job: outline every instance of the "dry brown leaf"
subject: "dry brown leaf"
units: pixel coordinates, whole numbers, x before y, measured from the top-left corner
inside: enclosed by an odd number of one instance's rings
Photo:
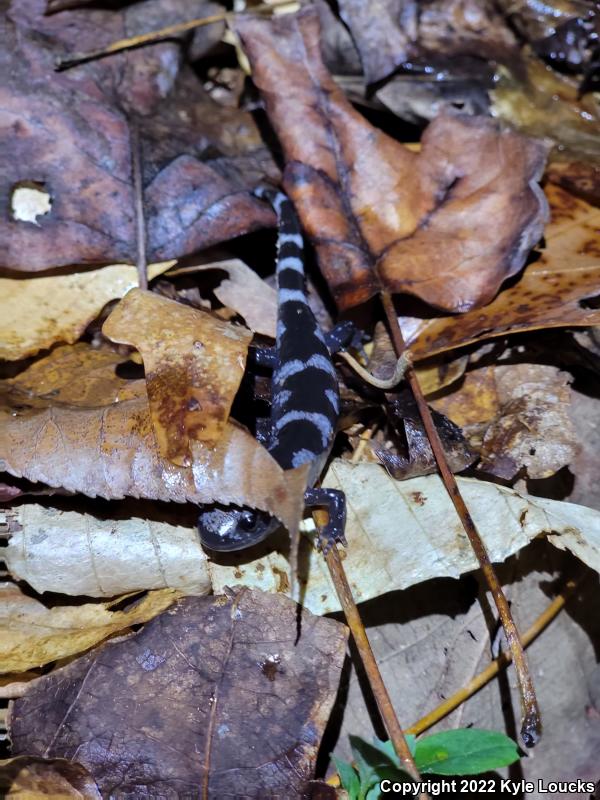
[[[347,629],[336,620],[315,618],[305,611],[302,616],[302,635],[297,639],[297,605],[287,599],[248,590],[214,598],[186,598],[152,621],[133,637],[108,643],[36,682],[13,706],[9,720],[14,752],[76,758],[96,780],[103,797],[139,797],[141,776],[146,797],[225,798],[242,797],[248,800],[272,800],[303,797],[304,783],[313,777],[318,747],[337,692],[346,649]]]
[[[169,275],[174,275],[213,270],[225,271],[229,277],[223,280],[213,291],[216,297],[226,306],[236,311],[245,321],[247,326],[256,333],[275,338],[277,314],[277,292],[240,259],[230,259],[171,270]]]
[[[354,597],[360,602],[437,577],[455,577],[477,568],[478,564],[446,489],[437,474],[396,482],[378,464],[364,463],[353,466],[347,460],[335,459],[329,468],[322,485],[344,491],[347,502],[346,536],[348,543],[344,566]],[[525,495],[492,483],[457,477],[460,490],[474,519],[492,561],[501,562],[540,535],[547,534],[550,542],[561,549],[568,549],[589,566],[600,573],[600,512],[583,506]],[[281,552],[268,552],[263,548],[217,561],[212,557],[208,564],[214,591],[240,583],[270,591],[286,591],[287,562]],[[314,613],[327,613],[339,610],[339,602],[322,556],[307,542],[303,542],[299,560],[301,584],[305,587],[302,602]]]
[[[148,398],[154,430],[161,456],[179,465],[191,464],[190,439],[209,447],[217,444],[224,434],[232,403],[244,373],[247,351],[252,335],[247,329],[224,322],[209,314],[149,292],[137,289],[129,292],[117,306],[103,325],[103,333],[113,341],[134,346],[141,353],[144,363]]]
[[[179,502],[238,504],[264,510],[278,517],[292,533],[302,512],[306,468],[284,472],[264,447],[257,442],[246,429],[231,421],[227,423],[223,438],[214,448],[198,442],[192,444],[193,465],[184,468],[161,458],[153,431],[144,380],[128,381],[121,394],[114,384],[114,364],[99,354],[97,382],[90,392],[91,407],[70,403],[69,398],[75,390],[59,388],[78,380],[78,372],[56,372],[52,391],[39,398],[30,390],[24,392],[19,385],[34,386],[38,374],[29,380],[29,369],[18,376],[19,386],[8,382],[0,383],[0,471],[94,497],[118,499],[128,496]],[[93,372],[95,359],[92,348],[86,355],[86,369]],[[103,369],[108,371],[109,381],[104,385]],[[52,372],[52,354],[45,367]]]
[[[133,625],[148,621],[172,605],[182,594],[172,589],[163,589],[152,592],[130,608],[122,611],[111,611],[110,606],[115,603],[88,603],[83,605],[48,608],[38,601],[22,593],[16,584],[5,582],[0,585],[0,673],[18,672],[40,666],[83,651],[97,644],[108,637]]]
[[[511,480],[522,467],[526,468],[528,477],[536,479],[546,478],[573,461],[577,453],[576,434],[569,412],[571,397],[569,385],[570,376],[552,366],[532,364],[516,364],[478,369],[467,373],[459,389],[433,402],[435,408],[448,416],[465,430],[467,437],[472,431],[471,444],[480,452],[482,470],[506,480]]]
[[[208,594],[211,589],[206,566],[206,556],[200,545],[196,528],[132,516],[119,519],[108,519],[28,502],[9,510],[0,510],[0,524],[6,525],[8,544],[1,552],[7,568],[14,579],[25,581],[39,593],[49,592],[94,597],[109,597],[141,590],[172,588],[188,594]]]
[[[129,380],[119,375],[118,366],[123,367],[130,362],[129,357],[119,353],[109,347],[95,347],[83,342],[56,347],[47,356],[38,359],[15,377],[6,381],[6,385],[19,394],[26,405],[28,398],[51,399],[53,403],[92,408],[91,407],[107,405],[143,395],[143,380]]]
[[[0,18],[0,38],[5,44],[0,53],[0,70],[4,76],[1,106],[9,122],[2,129],[3,164],[2,191],[7,207],[14,190],[36,181],[50,197],[50,209],[33,223],[23,221],[7,210],[0,221],[2,265],[16,270],[42,270],[64,265],[127,262],[136,261],[138,211],[143,207],[149,261],[178,257],[274,223],[273,212],[249,193],[251,188],[267,174],[277,173],[249,111],[222,107],[212,100],[182,54],[182,41],[167,40],[78,66],[74,71],[56,72],[56,59],[80,49],[94,50],[131,33],[153,30],[176,20],[187,20],[222,8],[206,0],[155,0],[143,6],[126,3],[124,8],[93,8],[45,15],[45,0],[21,0],[7,5]],[[188,54],[193,59],[220,40],[219,23],[197,31]],[[137,186],[133,165],[141,150],[141,187]]]
[[[477,56],[487,59],[514,61],[518,56],[515,37],[490,0],[433,0],[424,4],[409,0],[378,0],[377,6],[357,0],[339,0],[340,14],[350,29],[359,49],[367,83],[377,82],[388,76],[404,63],[425,60],[430,68],[438,56]],[[479,62],[480,70],[485,64]]]
[[[48,759],[26,756],[0,760],[0,791],[4,800],[102,800],[98,787],[85,768],[73,761],[64,759]]]
[[[545,190],[550,202],[552,217],[545,234],[546,246],[539,259],[526,268],[517,283],[505,289],[486,307],[457,316],[435,318],[421,321],[409,338],[410,349],[416,359],[422,358],[470,343],[509,333],[543,328],[600,325],[600,310],[587,306],[584,300],[600,293],[600,248],[598,244],[598,233],[600,229],[600,209],[572,196],[557,186],[548,185]]]
[[[113,265],[98,269],[68,274],[19,279],[0,277],[0,295],[2,299],[2,314],[0,318],[0,359],[17,360],[31,355],[58,342],[72,343],[77,340],[91,321],[96,318],[106,304],[112,300],[123,297],[128,291],[138,285],[137,267],[126,265]],[[152,279],[169,269],[176,262],[170,261],[148,266],[148,277]]]
[[[546,146],[505,130],[486,117],[440,116],[424,131],[421,153],[415,154],[367,122],[349,103],[322,63],[319,46],[318,14],[308,9],[295,15],[285,15],[269,21],[251,16],[236,18],[236,27],[252,64],[254,82],[263,93],[269,118],[281,142],[286,161],[284,185],[297,207],[304,226],[316,247],[320,266],[341,309],[363,302],[383,287],[394,292],[409,292],[435,306],[450,311],[465,311],[491,301],[504,280],[520,271],[530,249],[541,236],[546,218],[546,202],[537,183],[545,164]]]

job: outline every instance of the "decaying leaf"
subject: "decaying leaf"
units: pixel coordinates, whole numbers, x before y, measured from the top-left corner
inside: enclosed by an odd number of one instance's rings
[[[511,480],[521,468],[525,467],[530,478],[546,478],[574,460],[577,452],[576,435],[570,415],[570,399],[569,376],[552,366],[532,364],[518,364],[483,368],[467,373],[461,386],[455,391],[434,401],[435,407],[461,426],[467,426],[466,435],[472,430],[480,445],[473,444],[481,455],[481,469],[506,480]]]
[[[586,305],[585,300],[600,293],[600,252],[597,239],[600,226],[600,210],[569,194],[559,187],[550,185],[545,189],[551,204],[552,219],[545,233],[546,246],[538,260],[527,266],[517,283],[505,289],[486,307],[454,317],[440,317],[421,321],[408,338],[414,358],[422,358],[473,342],[505,334],[541,328],[600,325],[600,310]]]
[[[0,318],[0,359],[17,360],[31,355],[58,342],[74,343],[89,324],[111,300],[123,297],[128,291],[138,285],[137,268],[127,265],[113,265],[94,270],[63,275],[43,276],[26,279],[0,278],[0,295],[2,299],[2,314]],[[164,272],[176,262],[171,261],[148,266],[148,277],[151,279]]]
[[[113,341],[132,345],[141,353],[144,363],[148,398],[153,425],[161,457],[180,465],[190,465],[190,441],[202,442],[208,447],[216,445],[224,434],[231,407],[245,369],[247,349],[253,334],[244,327],[223,322],[210,314],[139,289],[130,291],[118,305],[104,324],[103,333]]]
[[[47,759],[25,756],[0,761],[0,791],[4,800],[103,800],[98,788],[89,774],[79,763],[62,759]]]
[[[362,463],[355,466],[338,458],[331,465],[323,481],[324,486],[343,490],[348,500],[346,534],[348,545],[344,566],[355,599],[359,602],[436,577],[454,577],[477,568],[478,564],[447,492],[437,474],[396,482],[378,464]],[[501,562],[541,534],[547,534],[550,542],[560,548],[569,550],[596,571],[600,571],[600,512],[582,506],[536,497],[524,496],[513,490],[490,483],[457,477],[459,487],[493,562]],[[280,576],[286,575],[287,562],[281,553],[270,553],[257,559],[255,551],[251,556],[234,554],[227,560],[208,562],[214,590],[240,583],[271,591],[286,590]],[[337,611],[340,607],[322,555],[305,542],[299,558],[301,579],[307,581],[301,601],[314,613]]]
[[[34,404],[36,398],[48,399],[57,404],[92,408],[139,397],[143,394],[143,380],[128,379],[120,374],[128,367],[134,366],[129,358],[107,346],[95,347],[81,341],[75,344],[56,347],[45,357],[37,359],[15,377],[7,380],[4,384],[15,398],[26,406],[29,400]]]
[[[525,60],[527,79],[523,82],[509,75],[503,75],[490,94],[492,101],[492,114],[507,121],[527,134],[553,141],[556,147],[551,157],[561,159],[566,155],[584,162],[597,162],[600,157],[600,107],[594,93],[590,92],[580,95],[580,81],[577,77],[559,73],[530,54]]]
[[[213,291],[216,297],[226,306],[234,310],[243,317],[248,327],[254,332],[275,338],[277,313],[277,292],[240,259],[229,259],[221,261],[198,265],[172,270],[169,274],[173,276],[186,273],[218,270],[226,272],[228,276]]]
[[[213,448],[192,442],[193,465],[183,467],[161,458],[154,434],[144,380],[128,381],[121,391],[114,383],[114,365],[102,353],[95,382],[88,396],[94,405],[70,404],[71,389],[59,389],[73,381],[73,373],[58,373],[51,392],[38,396],[30,390],[24,392],[19,385],[35,385],[35,378],[28,382],[28,370],[18,375],[19,387],[8,381],[0,384],[0,471],[94,497],[118,499],[128,496],[179,502],[238,504],[266,510],[277,517],[293,532],[301,515],[306,468],[284,472],[264,447],[259,444],[245,428],[231,421],[227,423],[222,439]],[[86,355],[88,368],[93,374],[94,360],[92,348]],[[103,369],[108,371],[108,384],[103,383]]]
[[[235,24],[252,64],[254,81],[264,95],[267,111],[287,158],[283,184],[297,206],[303,225],[316,247],[320,265],[341,309],[363,302],[383,286],[394,292],[409,292],[442,309],[462,312],[490,301],[504,280],[520,271],[530,249],[540,238],[546,218],[546,204],[537,182],[545,164],[545,145],[499,128],[491,119],[441,115],[423,134],[421,153],[414,153],[366,122],[351,106],[322,63],[319,50],[319,27],[317,15],[309,10],[293,15],[284,15],[268,21],[253,17],[240,17]]]
[[[16,584],[5,582],[0,585],[0,672],[7,673],[24,671],[83,651],[95,645],[108,637],[133,625],[148,621],[169,607],[182,594],[172,589],[163,589],[152,592],[130,608],[122,611],[110,611],[111,603],[89,603],[81,605],[48,608],[38,601],[22,593]]]
[[[107,519],[88,514],[29,503],[7,510],[0,510],[0,522],[6,525],[8,544],[2,551],[3,560],[13,578],[25,581],[39,593],[49,592],[94,597],[110,597],[142,590],[173,588],[187,594],[207,594],[211,589],[206,566],[206,556],[201,548],[196,528],[132,516],[121,519]]]
[[[210,598],[185,598],[130,638],[108,643],[38,681],[13,706],[9,720],[14,752],[77,759],[92,775],[103,795],[137,793],[142,779],[145,792],[159,796],[222,797],[240,796],[262,800],[301,796],[304,783],[312,777],[320,740],[337,692],[346,645],[346,629],[340,623],[303,614],[301,637],[297,640],[297,606],[288,599],[246,590],[233,595]]]
[[[397,435],[392,442],[393,448],[374,447],[375,455],[397,481],[437,472],[437,465],[415,401],[410,389],[407,387],[387,396],[386,410],[391,424]],[[444,449],[449,467],[454,472],[462,471],[476,460],[476,454],[469,446],[459,427],[442,413],[432,409],[432,417]]]
[[[505,22],[489,0],[434,0],[423,5],[413,0],[380,0],[375,7],[360,0],[339,0],[340,14],[348,25],[358,46],[367,82],[372,83],[387,77],[402,64],[423,57],[430,63],[441,55],[479,56],[486,59],[505,59],[517,56],[515,39]]]
[[[80,66],[75,71],[56,73],[55,58],[81,49],[94,50],[124,36],[161,26],[157,12],[162,10],[162,22],[193,18],[202,13],[196,0],[172,0],[116,9],[81,9],[46,17],[44,0],[14,1],[0,20],[0,36],[7,46],[2,49],[0,68],[5,77],[1,102],[6,121],[1,142],[3,161],[2,193],[8,200],[21,185],[34,183],[50,197],[50,209],[31,223],[5,213],[0,226],[1,265],[30,272],[69,264],[132,263],[137,258],[136,210],[132,163],[138,153],[131,125],[139,126],[142,155],[142,185],[149,261],[173,258],[273,223],[272,211],[252,197],[247,189],[264,175],[256,158],[250,170],[236,163],[237,156],[248,157],[264,147],[250,114],[229,108],[224,111],[207,95],[191,68],[183,69],[179,42],[166,41]],[[201,34],[219,41],[218,26]],[[203,2],[204,11],[216,7]]]

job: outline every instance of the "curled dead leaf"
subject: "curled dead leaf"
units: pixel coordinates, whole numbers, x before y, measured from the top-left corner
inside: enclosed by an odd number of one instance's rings
[[[528,265],[517,282],[504,290],[487,306],[458,316],[420,320],[407,338],[411,351],[416,359],[422,358],[470,343],[509,333],[555,327],[600,325],[600,311],[584,301],[600,293],[600,250],[598,246],[598,233],[600,229],[600,209],[572,196],[557,186],[550,185],[545,188],[553,215],[545,235],[546,246],[538,260]]]
[[[144,380],[129,381],[115,396],[114,362],[99,353],[94,388],[90,392],[91,406],[69,402],[70,390],[59,388],[78,380],[79,371],[56,373],[52,391],[41,397],[8,381],[0,384],[0,471],[94,497],[118,499],[128,496],[179,502],[237,504],[265,510],[278,517],[292,533],[302,512],[306,472],[304,467],[284,472],[264,447],[257,442],[245,428],[231,421],[226,424],[223,437],[213,448],[198,442],[192,442],[192,466],[179,466],[160,457],[153,429]],[[94,371],[94,349],[86,354],[86,371]],[[27,370],[18,376],[20,384],[31,386]],[[51,371],[52,353],[44,368]],[[110,378],[103,387],[103,369]]]
[[[231,407],[245,369],[247,350],[252,334],[247,329],[224,322],[207,313],[142,290],[132,290],[120,302],[103,325],[103,333],[113,341],[132,345],[141,353],[144,363],[148,398],[153,425],[161,456],[180,465],[190,465],[190,440],[202,442],[208,447],[216,444],[224,434]]]
[[[480,454],[482,471],[510,481],[524,466],[530,478],[539,479],[548,477],[573,461],[577,453],[577,436],[569,413],[571,397],[568,375],[551,366],[534,364],[517,364],[484,368],[468,372],[458,390],[434,401],[434,406],[459,424],[469,426],[466,432],[479,441],[479,446],[473,444]]]
[[[169,274],[174,276],[191,272],[199,272],[213,270],[223,270],[229,275],[213,290],[216,297],[226,306],[236,311],[245,321],[248,327],[255,332],[275,339],[277,312],[277,292],[240,259],[225,260],[171,270]]]
[[[145,622],[168,608],[181,594],[172,589],[163,589],[152,592],[130,608],[122,611],[111,611],[110,607],[119,600],[109,603],[87,603],[82,605],[48,608],[38,601],[22,593],[16,584],[4,582],[0,586],[0,673],[19,672],[46,664],[88,649],[110,636],[135,624]]]
[[[72,343],[77,340],[91,321],[97,317],[107,303],[122,297],[131,289],[139,285],[136,267],[127,265],[113,265],[98,269],[64,275],[42,276],[23,279],[0,278],[0,295],[2,299],[2,314],[0,318],[0,359],[17,360],[31,355],[58,342]],[[148,278],[152,279],[169,269],[176,262],[171,261],[148,266]]]
[[[33,503],[27,503],[6,511],[0,510],[0,524],[6,524],[7,545],[2,552],[6,567],[14,579],[25,581],[39,593],[54,592],[77,596],[108,597],[143,590],[170,588],[189,594],[208,594],[211,588],[206,567],[206,556],[201,548],[196,528],[132,516],[121,519],[108,519]]]
[[[371,125],[351,106],[322,63],[319,47],[318,15],[307,9],[295,15],[284,15],[269,21],[250,16],[237,18],[235,26],[252,64],[254,81],[264,95],[267,111],[287,158],[283,184],[293,199],[306,230],[315,245],[321,267],[341,309],[361,303],[383,287],[394,292],[410,292],[438,308],[463,312],[490,301],[504,280],[521,270],[530,249],[541,236],[548,209],[538,183],[545,162],[546,146],[501,128],[486,117],[440,116],[425,130],[421,153],[414,153]]]

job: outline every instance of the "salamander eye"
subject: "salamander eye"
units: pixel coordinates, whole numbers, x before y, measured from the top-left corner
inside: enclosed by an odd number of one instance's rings
[[[245,510],[240,514],[239,523],[239,527],[243,530],[249,532],[253,531],[256,527],[259,520],[259,515],[256,511],[250,510]]]

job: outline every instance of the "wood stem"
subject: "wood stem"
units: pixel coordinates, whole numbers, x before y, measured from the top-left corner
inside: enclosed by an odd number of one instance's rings
[[[531,675],[519,633],[515,623],[507,600],[483,542],[458,487],[456,480],[447,462],[442,443],[414,369],[410,367],[405,374],[412,391],[442,479],[470,542],[496,606],[498,613],[514,663],[518,681],[521,703],[521,736],[524,744],[528,747],[533,747],[537,742],[541,734],[541,719]],[[387,291],[381,291],[380,296],[388,323],[389,330],[397,357],[401,357],[405,349],[405,345],[391,296]]]
[[[360,657],[384,724],[395,751],[407,772],[416,781],[421,781],[420,775],[397,717],[390,697],[382,677],[370,644],[366,631],[352,593],[337,546],[335,544],[325,556],[326,562],[341,605]],[[317,526],[322,527],[327,521],[327,512],[316,510],[313,514]],[[422,793],[419,797],[426,798]]]

